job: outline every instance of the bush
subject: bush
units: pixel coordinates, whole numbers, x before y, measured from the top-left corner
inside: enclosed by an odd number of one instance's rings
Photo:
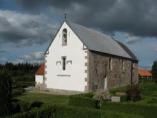
[[[40,108],[43,104],[43,102],[39,101],[36,101],[32,102],[29,109],[36,108]]]
[[[21,95],[25,92],[25,89],[23,88],[15,88],[14,90],[13,88],[13,93],[12,93],[14,97]]]
[[[35,108],[40,108],[43,104],[43,102],[37,101],[33,101],[32,103],[23,101],[19,103],[21,111],[22,112],[26,112],[31,110]]]
[[[127,100],[136,101],[141,99],[140,91],[138,85],[133,85],[131,86],[130,86],[126,92],[127,96]]]
[[[69,101],[69,105],[74,106],[85,107],[96,108],[97,102],[97,101],[91,98],[83,97],[79,96],[75,95],[77,96],[70,96]]]
[[[16,113],[21,112],[21,107],[19,101],[20,100],[14,99],[13,99],[11,103],[11,114],[15,114]]]
[[[23,101],[22,101],[18,104],[20,104],[21,112],[26,112],[30,110],[30,107],[31,103]]]
[[[93,98],[99,101],[109,101],[111,98],[110,94],[108,90],[105,91],[99,92],[97,92],[93,97]]]
[[[128,97],[126,96],[120,96],[120,101],[123,102],[127,101],[128,99]]]

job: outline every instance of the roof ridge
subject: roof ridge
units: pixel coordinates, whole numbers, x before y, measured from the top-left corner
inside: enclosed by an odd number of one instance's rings
[[[89,31],[95,32],[108,37],[113,38],[111,36],[104,33],[100,30],[99,31],[92,28],[91,27],[89,28],[85,26],[75,23],[71,21],[72,22],[66,21],[65,21],[69,26],[71,23],[86,29],[87,30],[91,30]]]
[[[137,60],[136,56],[133,54],[129,48],[120,42],[116,40],[111,36],[104,33],[100,31],[98,31],[92,28],[89,28],[85,26],[83,26],[79,24],[77,24],[73,22],[66,21],[67,25],[71,26],[70,27],[79,38],[87,47],[88,49],[104,53],[107,53],[112,54],[116,56],[119,56],[127,58],[134,60]],[[93,42],[94,44],[91,43]],[[110,45],[107,45],[108,44]],[[96,46],[97,45],[99,46]]]

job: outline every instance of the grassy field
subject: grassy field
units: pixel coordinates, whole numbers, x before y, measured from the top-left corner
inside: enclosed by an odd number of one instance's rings
[[[47,105],[54,105],[55,104],[64,105],[68,104],[69,96],[59,95],[55,95],[40,93],[33,93],[29,92],[31,93],[26,93],[22,96],[18,98],[21,100],[27,102],[40,101]]]
[[[141,100],[137,102],[132,102],[114,103],[104,103],[101,109],[98,110],[93,108],[87,107],[86,108],[82,107],[82,109],[81,106],[82,105],[73,106],[69,106],[68,102],[70,97],[69,96],[57,95],[46,94],[38,93],[27,93],[20,97],[19,98],[20,100],[28,102],[38,101],[42,101],[46,105],[59,105],[64,106],[62,110],[62,107],[59,108],[59,111],[56,112],[63,115],[62,116],[63,118],[64,114],[68,117],[68,115],[74,113],[72,118],[78,114],[79,114],[79,112],[83,114],[88,116],[89,111],[91,115],[91,112],[98,115],[103,114],[113,114],[110,118],[114,117],[116,118],[116,114],[117,114],[117,117],[127,117],[132,117],[143,118],[141,117],[148,118],[156,118],[157,116],[157,84],[152,82],[141,82],[140,85],[142,100]],[[81,110],[79,110],[80,108],[81,108]],[[118,116],[120,114],[122,115]],[[69,110],[72,109],[74,110]],[[130,116],[133,115],[135,116]],[[65,112],[64,110],[65,108]],[[119,89],[118,90],[119,92]]]
[[[140,86],[142,96],[142,100],[136,103],[141,104],[146,104],[153,105],[157,105],[157,83],[151,82],[144,82],[146,81],[142,82],[141,81]]]

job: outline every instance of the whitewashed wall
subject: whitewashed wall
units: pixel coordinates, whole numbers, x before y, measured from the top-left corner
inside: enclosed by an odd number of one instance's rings
[[[35,80],[36,84],[42,84],[43,82],[43,75],[35,75]]]
[[[45,55],[45,75],[47,88],[59,89],[66,90],[85,91],[85,86],[87,85],[87,81],[86,83],[85,79],[87,77],[87,73],[84,71],[87,70],[87,66],[85,66],[85,64],[87,61],[88,60],[84,57],[87,56],[87,51],[83,49],[83,44],[66,23],[67,22],[64,22],[61,28],[56,36],[47,53],[47,55]],[[67,57],[67,61],[70,60],[72,61],[72,64],[68,63],[67,65],[66,63],[66,69],[64,72],[62,69],[62,64],[56,64],[57,61],[61,61],[62,62],[61,58],[62,56],[66,56]],[[67,46],[62,46],[62,30],[65,28],[67,28]]]

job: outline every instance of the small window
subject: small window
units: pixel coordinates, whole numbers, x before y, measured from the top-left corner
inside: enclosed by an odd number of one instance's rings
[[[112,63],[112,59],[110,58],[109,58],[109,69],[112,70],[112,65],[113,67]]]
[[[66,57],[64,55],[62,58],[62,69],[65,70],[66,68]]]
[[[63,29],[62,34],[62,46],[66,46],[67,44],[67,29]]]

